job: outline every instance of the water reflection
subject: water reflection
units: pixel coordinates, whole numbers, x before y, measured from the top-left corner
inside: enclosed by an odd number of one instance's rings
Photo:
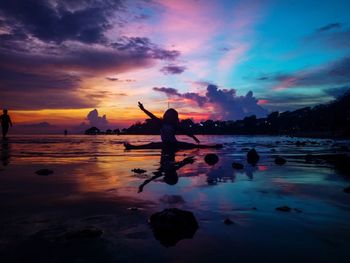
[[[1,161],[3,166],[7,166],[10,162],[10,147],[9,143],[7,139],[3,139],[1,143]]]
[[[177,170],[188,164],[192,164],[194,161],[194,157],[187,157],[182,160],[183,161],[175,162],[175,152],[177,152],[173,149],[164,149],[166,148],[162,149],[160,161],[160,166],[157,171],[153,173],[155,175],[150,178],[145,180],[139,187],[138,192],[142,192],[144,187],[149,183],[159,178],[163,177],[164,182],[170,185],[175,185],[178,181],[178,177]]]

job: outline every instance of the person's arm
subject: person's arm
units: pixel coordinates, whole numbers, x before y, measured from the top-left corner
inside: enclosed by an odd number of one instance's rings
[[[175,170],[177,170],[184,166],[188,164],[193,164],[194,162],[194,158],[192,155],[191,157],[187,157],[182,160],[182,161],[175,163]]]
[[[155,120],[161,120],[157,117],[152,113],[145,109],[142,103],[140,102],[138,102],[138,105],[141,110],[152,119]]]
[[[141,193],[143,190],[144,186],[151,182],[152,181],[162,176],[162,173],[160,172],[156,172],[154,173],[155,175],[149,179],[145,180],[139,187],[138,193]]]
[[[9,123],[11,127],[13,126],[10,116],[8,116]]]

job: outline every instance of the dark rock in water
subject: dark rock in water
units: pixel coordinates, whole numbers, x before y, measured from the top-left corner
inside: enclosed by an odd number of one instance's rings
[[[283,165],[287,162],[286,159],[283,158],[278,156],[278,157],[275,158],[275,164],[279,165]]]
[[[259,210],[255,207],[250,208],[253,210]]]
[[[344,189],[345,194],[346,193],[350,193],[350,186],[345,188]]]
[[[161,212],[155,213],[150,217],[149,222],[154,234],[154,236],[160,243],[166,247],[175,246],[180,240],[185,239],[192,239],[198,228],[198,224],[196,219],[193,214],[193,213],[175,208],[170,209],[166,209]]]
[[[276,210],[286,212],[290,212],[291,210],[291,208],[287,206],[280,206],[282,207],[277,207]]]
[[[85,228],[71,231],[64,234],[64,237],[67,239],[86,239],[97,238],[103,235],[103,231],[95,227],[87,227]]]
[[[273,152],[276,152],[276,149],[273,148],[269,151]]]
[[[247,159],[248,163],[254,165],[258,162],[260,158],[259,155],[254,148],[250,150],[249,150],[247,154]]]
[[[211,154],[207,154],[204,159],[207,164],[210,165],[215,165],[219,160],[218,156],[216,154],[210,153]]]
[[[235,224],[231,219],[227,218],[223,221],[225,223],[223,224],[230,225]]]
[[[243,169],[244,167],[244,165],[239,163],[233,162],[232,165],[233,168],[236,169]]]
[[[39,175],[46,176],[54,173],[55,172],[49,169],[41,169],[35,172],[38,176]]]
[[[142,174],[148,172],[146,170],[138,168],[134,168],[136,169],[132,169],[131,171],[138,174]]]
[[[294,208],[294,212],[295,211],[298,213],[302,213],[302,210],[297,208]]]

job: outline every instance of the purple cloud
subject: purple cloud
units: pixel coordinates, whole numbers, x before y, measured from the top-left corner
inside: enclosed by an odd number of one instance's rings
[[[187,67],[182,66],[178,66],[173,64],[165,66],[159,70],[165,74],[165,75],[172,74],[180,74],[184,72],[186,68]]]
[[[209,83],[205,97],[197,93],[179,93],[176,89],[172,88],[164,88],[166,87],[159,88],[155,87],[153,90],[164,93],[168,96],[174,96],[191,100],[195,102],[200,106],[204,106],[205,104],[209,103],[215,106],[216,111],[212,115],[213,118],[221,118],[227,120],[234,120],[241,119],[247,116],[254,115],[261,117],[265,116],[269,112],[258,104],[258,100],[253,96],[253,92],[249,91],[245,96],[237,96],[236,90],[232,89],[220,89],[215,85]]]
[[[89,121],[90,126],[92,126],[96,127],[100,129],[105,129],[108,125],[109,123],[107,119],[106,115],[101,116],[100,117],[97,109],[93,109],[95,110],[90,111],[87,116],[87,120]]]

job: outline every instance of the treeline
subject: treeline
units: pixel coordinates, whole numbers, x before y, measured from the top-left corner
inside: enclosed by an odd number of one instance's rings
[[[334,135],[350,137],[350,92],[347,93],[328,104],[324,104],[313,107],[307,107],[293,111],[280,112],[273,112],[265,118],[258,118],[254,115],[246,117],[242,120],[232,121],[221,121],[207,120],[199,123],[195,123],[190,119],[181,120],[180,126],[184,131],[189,129],[195,134],[208,134],[219,135],[242,134],[269,134],[273,135],[282,134],[293,135],[304,134]],[[159,128],[153,120],[147,119],[145,122],[132,124],[129,128],[121,130],[121,134],[159,134]]]

